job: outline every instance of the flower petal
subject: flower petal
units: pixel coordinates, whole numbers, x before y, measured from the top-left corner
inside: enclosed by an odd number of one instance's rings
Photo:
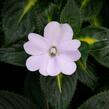
[[[74,51],[61,53],[60,56],[64,58],[62,59],[65,59],[70,62],[79,60],[81,56],[81,52],[80,54],[79,50],[76,50]]]
[[[57,22],[53,21],[49,23],[48,23],[44,30],[44,37],[48,39],[53,45],[56,45],[60,40],[60,35],[61,31],[60,24]]]
[[[63,38],[61,39],[65,41],[68,40],[72,40],[73,36],[73,31],[70,25],[68,24],[61,24],[61,34]]]
[[[80,59],[81,55],[82,54],[78,51],[80,50],[75,50],[77,51],[74,51],[70,54],[68,55],[71,55],[72,59],[72,61],[76,61]]]
[[[34,44],[29,41],[24,44],[24,48],[26,52],[27,53],[31,55],[39,55],[44,54],[45,51],[42,49],[38,47]]]
[[[69,61],[65,59],[67,58],[64,58],[60,56],[59,58],[58,56],[58,63],[62,73],[68,75],[69,75],[73,74],[76,70],[77,67],[75,63],[73,62],[67,62]]]
[[[32,56],[28,58],[26,62],[27,69],[31,71],[35,71],[39,69],[40,67],[42,56]]]
[[[72,39],[73,33],[73,31],[69,24],[60,24],[57,22],[53,21],[49,23],[48,23],[44,30],[44,37],[48,39],[52,44],[52,45],[56,46],[58,44],[63,40],[67,40]]]
[[[40,60],[42,60],[41,65],[39,70],[40,74],[42,74],[44,76],[48,76],[47,68],[50,58],[51,57],[47,54],[45,55],[44,55],[42,59]]]
[[[70,40],[61,42],[61,43],[58,47],[60,53],[70,52],[76,50],[80,47],[80,43],[81,44],[79,40],[73,39],[75,40]]]
[[[60,70],[55,56],[53,59],[52,57],[49,61],[47,69],[48,75],[53,76],[55,76],[59,74],[60,72]]]
[[[28,38],[29,40],[33,41],[37,41],[37,37],[40,38],[44,38],[40,35],[35,33],[29,33]]]
[[[31,33],[28,35],[28,39],[32,42],[39,47],[44,49],[48,48],[48,44],[46,39],[40,35],[35,33]]]
[[[39,35],[34,33],[31,33],[28,35],[29,41],[24,44],[24,48],[27,53],[31,55],[38,55],[46,53],[48,51],[49,47],[44,39],[44,38]]]

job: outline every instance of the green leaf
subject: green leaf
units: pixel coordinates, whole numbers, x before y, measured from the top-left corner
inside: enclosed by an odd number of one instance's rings
[[[80,81],[84,84],[86,85],[94,91],[96,89],[98,85],[98,78],[94,69],[92,65],[91,67],[91,64],[88,65],[87,63],[88,66],[85,68],[84,64],[80,61],[78,62],[79,64],[77,71],[79,81]],[[89,67],[89,65],[90,65],[90,66]]]
[[[91,50],[90,52],[93,57],[101,64],[104,66],[109,67],[109,40],[105,41],[102,41],[95,44],[94,45]]]
[[[79,6],[81,11],[83,21],[84,20],[90,20],[96,18],[99,14],[103,6],[103,0],[78,0],[74,0],[77,2],[78,1]]]
[[[0,61],[11,64],[19,66],[24,66],[25,64],[25,63],[27,56],[22,47],[21,48],[21,44],[19,45],[20,44],[16,44],[11,47],[7,48],[0,48]]]
[[[35,28],[34,25],[32,17],[32,15],[30,12],[26,17],[25,15],[25,19],[23,19],[18,25],[18,21],[21,15],[23,6],[24,6],[24,1],[14,0],[10,1],[10,2],[7,0],[6,0],[4,5],[2,13],[3,19],[3,28],[5,36],[4,37],[4,45],[8,46],[13,43],[14,43],[19,40],[23,40],[28,34],[28,33],[33,32]]]
[[[109,107],[109,91],[104,91],[106,92],[102,92],[90,98],[77,109],[108,109]]]
[[[58,5],[51,3],[45,11],[45,12],[48,17],[48,22],[53,21],[58,21],[59,12],[57,11],[59,11],[58,7],[59,9]]]
[[[23,7],[25,6],[25,2],[21,0],[22,1],[17,0],[13,0],[9,2],[6,1],[2,12],[3,16],[3,27],[5,36],[4,37],[2,40],[3,44],[2,43],[2,48],[0,48],[0,61],[12,64],[14,65],[23,66],[25,65],[25,63],[27,56],[25,52],[24,51],[23,46],[24,42],[26,42],[28,34],[33,31],[36,30],[35,32],[41,34],[44,28],[44,27],[48,22],[48,16],[47,12],[53,9],[54,7],[54,5],[52,3],[50,10],[49,7],[44,7],[44,9],[39,10],[39,5],[37,6],[28,13],[25,16],[18,25],[18,20],[22,12]]]
[[[63,75],[61,79],[62,79],[61,82],[61,87],[62,91],[60,94],[59,88],[57,84],[57,82],[56,77],[44,77],[42,75],[40,79],[41,87],[44,93],[46,98],[47,98],[49,104],[52,109],[67,109],[74,94],[76,88],[77,78],[76,74],[71,75],[73,76],[65,76]]]
[[[23,11],[20,17],[18,22],[20,23],[20,22],[23,18],[31,9],[36,3],[38,0],[26,0],[26,5],[25,3]]]
[[[28,73],[25,80],[24,89],[24,95],[30,99],[32,101],[33,101],[34,104],[40,108],[38,109],[46,109],[47,105],[45,98],[40,86],[40,82],[39,75],[35,75],[37,74],[35,73],[28,72]]]
[[[84,37],[80,37],[79,40],[88,44],[88,45],[92,45],[96,42],[98,41],[94,38],[89,36],[84,36],[86,37],[82,36]]]
[[[81,15],[80,10],[74,0],[68,0],[68,1],[63,10],[60,17],[60,22],[63,23],[67,23],[71,25],[74,31],[74,32],[78,33],[80,31],[81,25]]]
[[[90,1],[91,0],[82,0],[81,5],[81,7],[79,8],[84,9],[85,8]]]
[[[5,91],[0,91],[0,109],[38,109],[40,108],[35,108],[33,104],[34,103],[32,103],[27,99],[23,97],[13,93]]]
[[[90,37],[93,38],[98,41],[102,41],[106,39],[109,39],[108,33],[109,35],[109,30],[107,28],[101,27],[94,27],[91,26],[81,29],[81,32],[79,33],[80,35],[79,39],[80,38]]]
[[[81,54],[81,59],[80,59],[86,68],[86,64],[88,57],[90,48],[88,44],[84,42],[81,42],[81,45],[79,49]]]
[[[44,10],[40,10],[39,8],[41,7],[38,8],[38,7],[35,8],[33,14],[34,14],[34,18],[33,16],[35,25],[36,29],[36,32],[39,33],[43,33],[44,28],[47,24],[49,22],[53,20],[55,18],[53,17],[57,15],[55,15],[57,12],[57,5],[56,5],[52,3],[50,4],[46,7],[45,6]]]
[[[95,41],[92,45],[90,50],[90,54],[101,64],[107,67],[109,67],[109,57],[108,59],[109,55],[109,30],[105,28],[100,28],[92,27],[88,27],[83,29],[82,29],[80,33],[80,35],[81,35],[79,39],[83,38],[83,39],[87,37],[89,37],[95,40]]]

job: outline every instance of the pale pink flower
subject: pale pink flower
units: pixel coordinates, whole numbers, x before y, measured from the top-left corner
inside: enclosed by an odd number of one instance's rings
[[[57,22],[53,21],[49,23],[48,23],[44,30],[44,37],[40,36],[39,34],[31,33],[28,36],[29,41],[24,44],[24,48],[27,54],[32,55],[27,59],[26,63],[26,67],[27,65],[28,70],[33,71],[39,70],[40,74],[44,75],[45,76],[55,76],[61,73],[66,74],[64,75],[69,75],[73,74],[76,70],[77,67],[75,61],[79,60],[81,56],[81,55],[78,49],[80,46],[80,41],[75,39],[73,40],[72,41],[73,31],[69,24],[60,24]]]

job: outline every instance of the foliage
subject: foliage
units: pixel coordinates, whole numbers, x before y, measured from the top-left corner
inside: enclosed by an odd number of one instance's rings
[[[69,76],[61,75],[60,87],[55,77],[43,77],[38,74],[27,72],[26,77],[24,84],[24,96],[31,100],[31,102],[25,98],[10,92],[0,91],[0,109],[35,109],[70,109],[70,104],[75,96],[76,91],[78,86],[78,81],[90,88],[94,94],[100,92],[100,93],[90,98],[77,109],[107,109],[109,104],[109,83],[109,77],[105,77],[108,82],[103,82],[101,87],[100,81],[103,79],[99,75],[100,69],[96,66],[101,66],[105,69],[109,69],[109,29],[103,23],[103,18],[102,21],[98,20],[104,17],[102,15],[102,10],[104,9],[103,4],[107,3],[103,0],[12,0],[10,1],[6,0],[1,2],[2,8],[0,11],[0,61],[6,63],[16,66],[24,67],[27,56],[23,49],[23,45],[26,40],[29,33],[31,32],[35,32],[43,35],[43,30],[46,24],[51,21],[57,21],[63,23],[69,23],[74,31],[74,37],[81,41],[81,45],[80,50],[82,55],[81,59],[77,62],[78,68],[74,75]],[[106,88],[106,92],[102,92],[103,87]],[[58,89],[61,88],[61,92],[60,89]]]
[[[22,109],[35,109],[34,104],[32,103],[27,99],[23,97],[16,94],[5,91],[0,91],[0,108],[3,109],[19,109],[17,108]]]

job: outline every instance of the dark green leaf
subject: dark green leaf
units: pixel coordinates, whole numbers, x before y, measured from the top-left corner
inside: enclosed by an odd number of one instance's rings
[[[88,58],[89,50],[90,48],[88,44],[84,42],[81,42],[81,45],[79,49],[80,49],[81,56],[81,60],[85,67],[86,67],[86,62]]]
[[[27,74],[24,86],[24,92],[25,96],[29,98],[30,100],[31,98],[31,102],[32,100],[34,104],[40,108],[38,109],[46,109],[46,101],[44,95],[41,90],[39,77],[38,73],[36,76],[36,73],[28,72],[28,74]]]
[[[59,88],[57,84],[56,77],[45,77],[41,76],[40,81],[42,89],[48,101],[48,102],[50,105],[52,109],[67,109],[69,104],[70,104],[70,102],[74,94],[76,88],[77,78],[76,74],[75,74],[71,76],[66,76],[62,75],[62,81],[61,86],[62,92],[59,91]]]
[[[4,91],[0,91],[0,109],[39,109],[34,107],[34,106],[30,101],[23,97],[16,94]]]
[[[105,92],[100,93],[90,98],[77,109],[108,109],[109,107],[109,91],[105,91]]]
[[[22,47],[20,46],[22,45],[15,44],[17,45],[13,45],[13,47],[7,48],[0,48],[0,61],[11,64],[20,66],[24,66],[25,64],[25,63],[27,56]]]
[[[106,39],[109,39],[109,35],[107,34],[109,34],[109,30],[107,28],[101,27],[94,27],[88,26],[90,27],[83,28],[80,33],[80,37],[85,37],[90,36],[88,37],[94,38],[99,41],[102,41]]]
[[[95,44],[94,45],[90,52],[93,57],[101,64],[107,67],[109,67],[109,40],[105,41],[101,41]]]
[[[85,20],[89,20],[94,18],[99,15],[100,12],[102,8],[103,4],[103,0],[75,0],[80,8],[82,16],[82,19]]]
[[[28,33],[29,33],[33,31],[34,31],[35,28],[34,25],[32,18],[32,14],[30,12],[26,17],[25,15],[25,19],[23,19],[19,24],[18,21],[21,15],[23,7],[24,7],[24,1],[14,0],[13,0],[9,2],[8,0],[4,1],[7,3],[4,4],[4,8],[2,13],[3,17],[3,27],[5,35],[4,39],[4,43],[5,45],[9,45],[19,40],[21,40],[25,38],[26,35],[27,37]]]
[[[67,23],[71,25],[74,30],[74,32],[78,33],[80,31],[81,23],[81,16],[80,11],[77,5],[74,0],[68,0],[68,1],[63,10],[60,17],[60,21],[63,23]]]
[[[98,78],[94,69],[91,65],[90,63],[85,69],[85,67],[81,61],[77,62],[79,63],[79,66],[77,71],[78,77],[78,78],[81,82],[89,87],[94,91],[96,88],[98,84]],[[90,65],[90,66],[89,67],[89,65]]]
[[[32,9],[34,5],[37,5],[35,4],[39,1],[37,0],[27,0],[24,7],[21,15],[18,22],[20,23],[20,22],[27,13]]]
[[[58,13],[59,9],[58,11],[58,5],[51,3],[45,11],[44,11],[46,15],[48,18],[48,22],[51,21],[58,19],[58,15],[57,17]]]
[[[44,27],[48,22],[48,16],[47,12],[52,10],[54,7],[53,3],[52,5],[51,3],[50,7],[46,7],[46,9],[41,10],[39,9],[39,5],[37,6],[24,16],[20,23],[18,21],[21,15],[23,9],[25,5],[25,1],[13,0],[9,2],[6,1],[5,5],[4,3],[4,8],[2,13],[3,15],[3,27],[5,35],[4,38],[4,43],[0,49],[0,61],[1,61],[12,64],[17,65],[24,66],[25,62],[25,61],[27,57],[26,53],[24,51],[23,47],[24,41],[28,40],[27,39],[28,33],[33,32],[35,29],[35,25],[36,27],[36,31],[37,33],[41,33],[43,31]],[[20,41],[20,45],[19,43]],[[3,43],[3,40],[2,41]],[[19,46],[21,47],[18,47]]]
[[[90,53],[98,62],[107,67],[109,67],[109,30],[105,28],[100,28],[92,27],[88,27],[84,29],[80,32],[81,37],[85,38],[86,37],[90,37],[94,39],[95,41],[96,39],[96,43],[93,44],[91,50],[90,48]]]
[[[38,33],[42,33],[43,34],[44,27],[46,26],[48,22],[52,21],[54,17],[57,12],[57,5],[56,5],[52,3],[51,4],[50,3],[48,7],[47,7],[42,11],[43,10],[38,10],[37,6],[36,9],[35,7],[33,14],[34,12],[34,18],[33,16],[35,24],[36,28],[36,32]]]

